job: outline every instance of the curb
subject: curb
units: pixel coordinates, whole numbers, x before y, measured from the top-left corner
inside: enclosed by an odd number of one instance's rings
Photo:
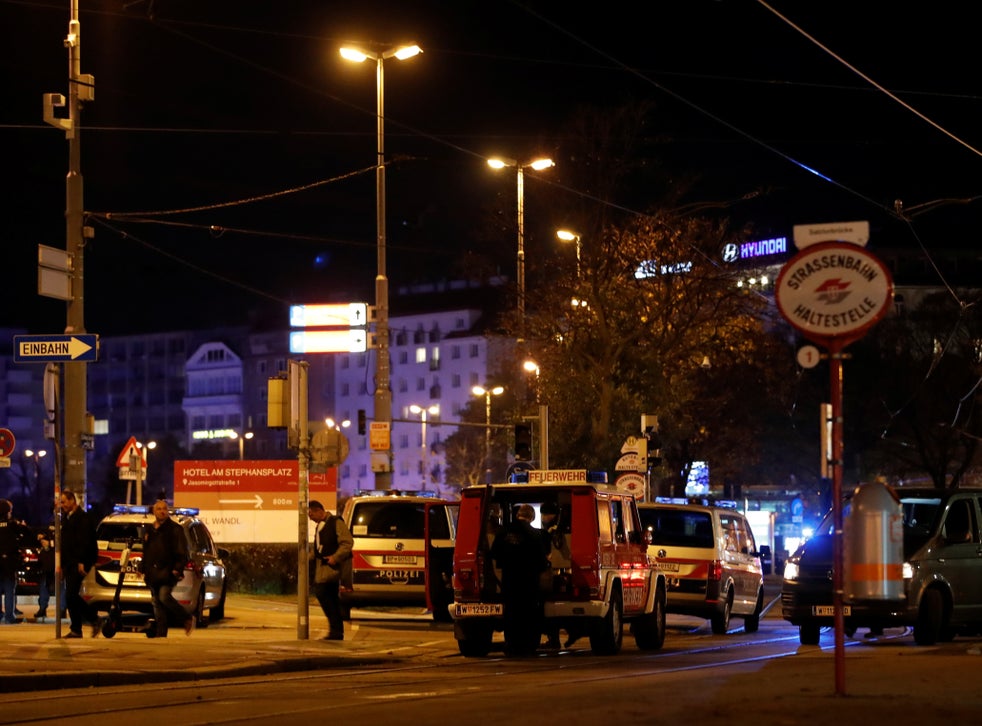
[[[173,682],[193,682],[240,677],[258,676],[335,668],[385,664],[399,662],[399,658],[390,658],[355,656],[345,657],[333,655],[292,657],[266,661],[249,661],[242,664],[181,669],[126,671],[111,670],[65,673],[12,674],[0,678],[0,693],[11,693],[66,689],[134,685]]]

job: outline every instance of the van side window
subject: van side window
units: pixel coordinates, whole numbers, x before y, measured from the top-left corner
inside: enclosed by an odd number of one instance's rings
[[[612,499],[609,504],[610,514],[613,525],[614,537],[614,541],[618,543],[624,543],[627,541],[622,503],[620,499]]]
[[[451,535],[448,522],[446,506],[433,506],[428,509],[429,528],[429,532],[431,539],[449,539]]]
[[[611,513],[609,504],[605,501],[598,499],[596,502],[598,518],[599,532],[599,540],[600,544],[610,544],[613,540],[613,530],[611,520]]]
[[[720,521],[724,539],[724,549],[731,552],[740,552],[742,548],[746,546],[745,537],[745,533],[740,526],[740,522],[737,518],[726,515],[720,515]]]
[[[978,540],[978,530],[971,499],[960,499],[952,502],[952,503],[945,521],[943,533],[947,542],[951,544],[969,542],[974,542]]]

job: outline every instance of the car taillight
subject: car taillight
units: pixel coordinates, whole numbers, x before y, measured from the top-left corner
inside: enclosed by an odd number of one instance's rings
[[[720,581],[722,577],[723,567],[722,562],[718,560],[713,560],[708,567],[708,581]]]

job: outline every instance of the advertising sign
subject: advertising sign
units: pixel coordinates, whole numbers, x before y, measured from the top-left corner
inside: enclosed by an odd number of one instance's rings
[[[299,465],[297,460],[217,460],[213,461],[174,461],[174,506],[179,507],[196,507],[217,543],[291,543],[297,541],[299,517]],[[330,512],[337,509],[337,469],[331,468],[324,473],[309,472],[309,499],[318,499]]]

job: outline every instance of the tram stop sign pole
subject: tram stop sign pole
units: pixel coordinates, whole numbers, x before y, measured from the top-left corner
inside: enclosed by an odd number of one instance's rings
[[[831,450],[833,525],[833,596],[835,651],[835,693],[844,696],[843,535],[842,477],[843,469],[843,349],[861,338],[889,311],[893,297],[893,282],[889,271],[879,260],[856,243],[825,241],[807,246],[783,266],[776,283],[775,296],[778,308],[784,318],[807,339],[828,349],[830,375],[830,400],[832,412],[832,445]]]

